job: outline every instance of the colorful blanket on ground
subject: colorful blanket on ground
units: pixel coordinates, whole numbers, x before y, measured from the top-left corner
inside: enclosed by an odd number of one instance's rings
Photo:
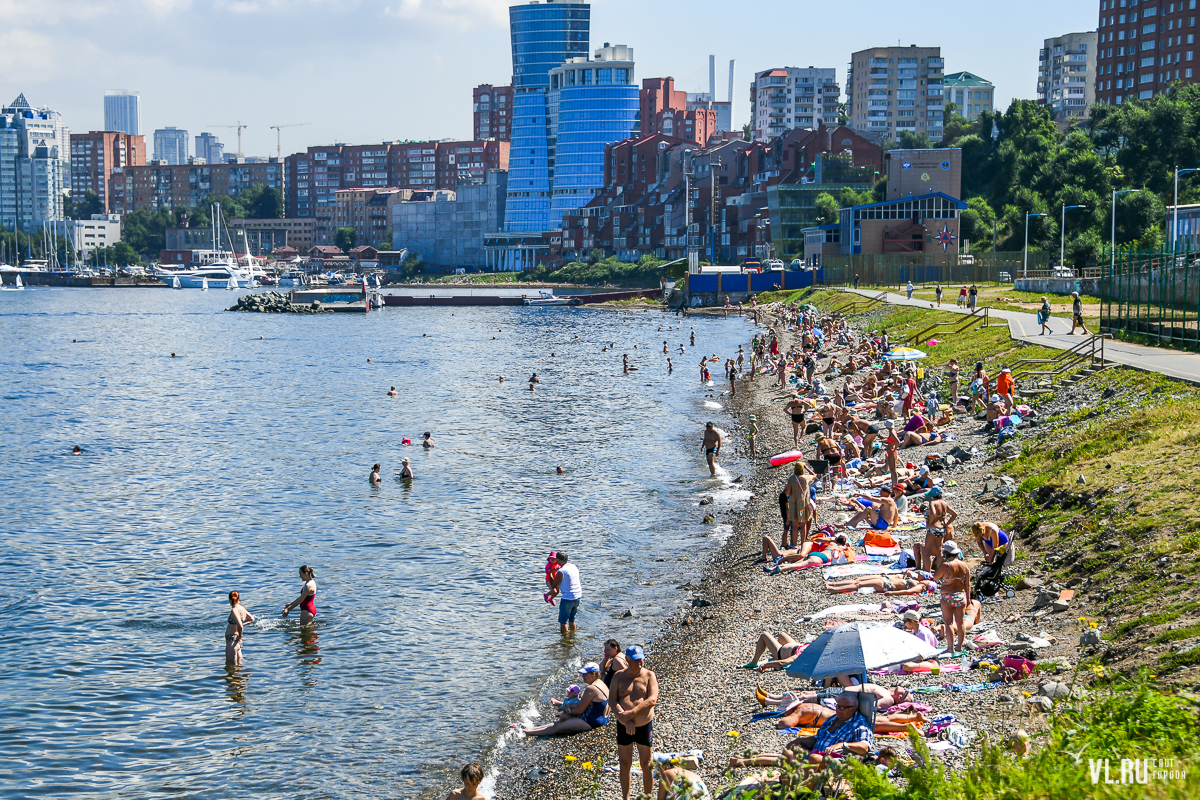
[[[974,684],[944,684],[941,686],[923,686],[910,688],[910,693],[932,694],[946,691],[957,692],[974,692],[997,688],[1004,685],[1001,681],[996,683]]]
[[[888,571],[887,568],[874,563],[857,563],[853,564],[836,565],[825,568],[823,574],[824,581],[828,581],[834,578],[840,578],[882,574]]]
[[[880,604],[844,604],[830,607],[818,612],[807,618],[808,621],[815,621],[826,617],[838,615],[852,614],[865,611],[880,611]],[[797,622],[807,621],[802,619]]]

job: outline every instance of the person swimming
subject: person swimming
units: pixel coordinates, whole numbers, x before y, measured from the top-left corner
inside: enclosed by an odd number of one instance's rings
[[[254,623],[256,618],[243,606],[239,605],[240,595],[237,590],[229,592],[228,598],[231,608],[227,621],[227,626],[225,632],[226,658],[227,663],[238,665],[242,664],[242,645],[245,625]]]
[[[423,433],[423,438],[422,447],[427,449],[432,448],[435,446],[431,436],[430,432],[427,431]]]
[[[84,453],[82,449],[78,444],[72,448],[72,455],[79,455]]]
[[[395,386],[391,386],[391,387],[387,394],[388,397],[394,397],[398,396],[398,392]]]
[[[398,477],[405,480],[409,480],[413,479],[414,475],[410,465],[409,459],[406,457],[402,459],[402,467],[400,471],[396,473]]]
[[[381,465],[377,463],[373,465],[369,478],[369,482],[373,485],[380,483],[381,479],[380,475]]]

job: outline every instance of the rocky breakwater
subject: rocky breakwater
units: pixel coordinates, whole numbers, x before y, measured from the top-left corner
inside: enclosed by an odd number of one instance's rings
[[[228,311],[270,313],[328,313],[329,310],[324,308],[320,302],[315,300],[309,304],[293,304],[287,296],[277,292],[263,292],[240,296],[235,305],[227,309]]]

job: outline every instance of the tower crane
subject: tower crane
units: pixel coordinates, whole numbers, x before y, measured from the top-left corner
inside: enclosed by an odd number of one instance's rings
[[[235,125],[211,125],[208,127],[231,128],[236,128],[237,130],[238,141],[237,156],[240,160],[243,156],[242,145],[242,130],[250,126],[240,123],[240,119]]]
[[[312,123],[305,122],[307,123],[299,123],[276,125],[269,126],[270,128],[276,130],[277,134],[277,158],[281,159],[281,128],[306,126]]]

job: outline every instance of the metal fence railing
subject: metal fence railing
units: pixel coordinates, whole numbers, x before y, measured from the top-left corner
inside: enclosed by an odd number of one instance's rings
[[[825,256],[822,261],[823,284],[833,286],[851,286],[857,274],[860,286],[903,286],[910,280],[915,284],[943,283],[948,285],[959,284],[1009,282],[1020,276],[1025,265],[1024,253],[1018,252],[985,252],[967,255],[953,253],[871,254],[836,256]],[[1028,255],[1028,270],[1048,271],[1049,267],[1049,254],[1031,251]]]
[[[1163,250],[1156,252],[1126,252],[1117,254],[1115,261],[1109,253],[1103,258],[1107,262],[1100,283],[1101,310],[1100,332],[1150,339],[1153,343],[1176,345],[1189,348],[1200,348],[1200,252],[1178,250],[1174,252]]]

